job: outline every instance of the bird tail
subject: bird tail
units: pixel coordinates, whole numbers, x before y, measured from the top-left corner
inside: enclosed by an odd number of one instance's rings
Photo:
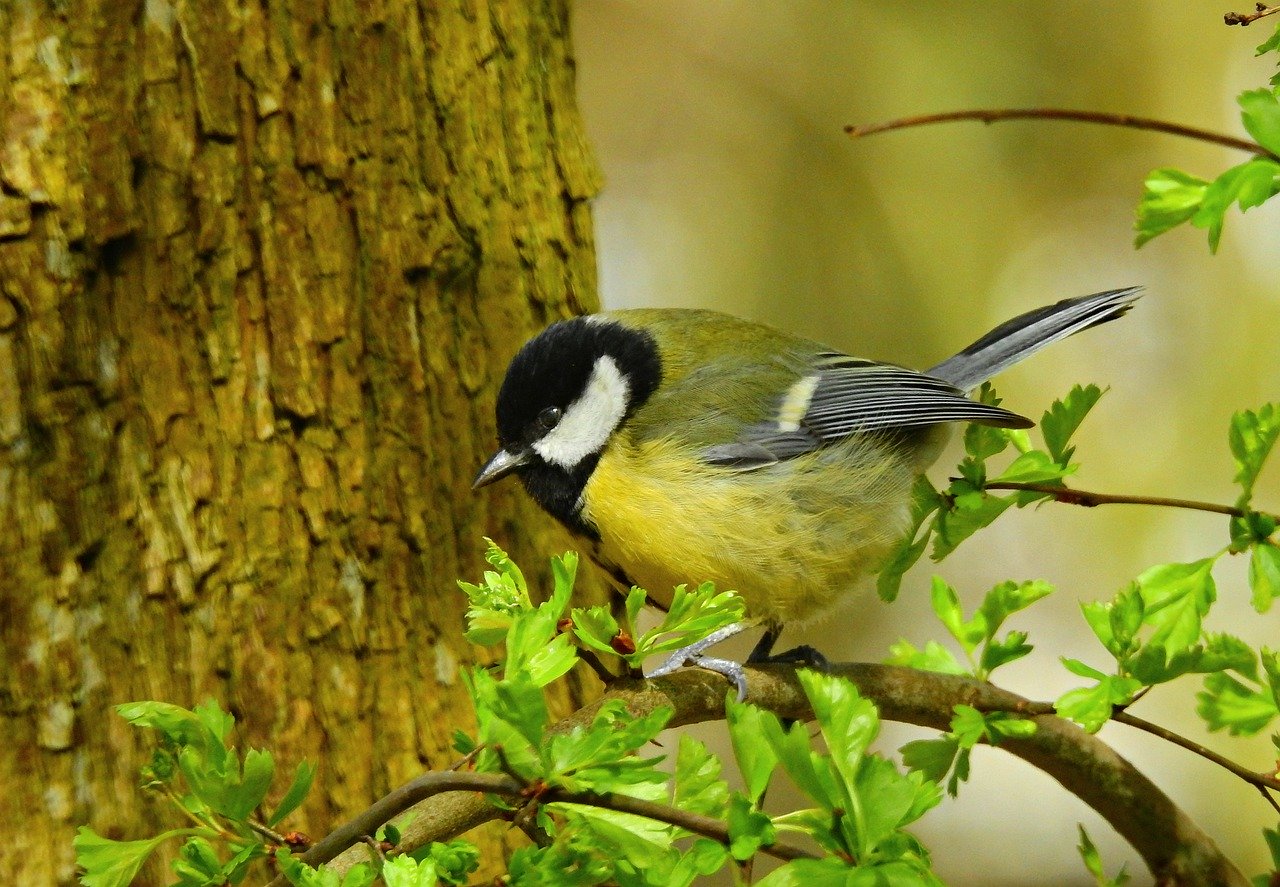
[[[927,370],[927,374],[944,380],[965,391],[971,390],[986,380],[1051,343],[1093,326],[1113,320],[1125,314],[1141,294],[1141,287],[1128,287],[1065,300],[1020,315],[998,326],[954,356]]]

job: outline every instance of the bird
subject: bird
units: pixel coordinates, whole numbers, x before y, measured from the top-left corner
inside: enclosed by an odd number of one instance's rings
[[[691,663],[723,672],[745,691],[741,665],[705,655],[711,645],[752,625],[766,629],[747,662],[795,658],[796,651],[774,655],[771,650],[783,628],[810,622],[865,586],[908,529],[911,491],[916,480],[935,461],[956,422],[1025,429],[1035,423],[1020,414],[967,396],[982,382],[1054,341],[1124,315],[1142,293],[1135,286],[1063,300],[1014,317],[924,372],[854,356],[756,322],[711,310],[662,308],[612,310],[554,322],[522,346],[511,360],[495,401],[498,448],[473,479],[476,490],[515,473],[533,500],[571,532],[622,591],[638,585],[661,607],[669,604],[674,586],[711,581],[742,596],[747,618],[703,643],[678,652],[650,676]]]

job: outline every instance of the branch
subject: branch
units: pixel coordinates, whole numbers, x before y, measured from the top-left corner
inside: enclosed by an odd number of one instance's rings
[[[416,804],[449,792],[462,792],[499,795],[512,798],[529,797],[530,788],[521,781],[506,774],[450,771],[431,771],[401,786],[331,833],[300,857],[307,865],[318,866],[336,857],[345,849],[355,846],[384,824]],[[541,803],[563,802],[594,806],[644,817],[669,824],[719,841],[727,846],[730,840],[727,825],[719,820],[666,805],[615,793],[572,792],[558,787],[545,787],[535,795]],[[821,858],[821,854],[782,841],[760,848],[765,853],[784,860]],[[407,828],[399,849],[417,849],[409,845]],[[499,812],[493,808],[487,808],[485,819],[495,818]],[[476,804],[485,805],[483,798],[477,797]]]
[[[976,109],[912,116],[871,124],[845,126],[844,131],[854,138],[895,130],[947,122],[974,120],[989,124],[1008,120],[1025,119],[1062,120],[1116,126],[1135,129],[1157,131],[1230,147],[1280,161],[1279,157],[1257,143],[1211,131],[1155,119],[1110,113],[1056,108],[1028,108],[1024,109]]]
[[[1049,774],[1100,814],[1136,849],[1160,885],[1247,887],[1248,882],[1213,842],[1154,784],[1101,740],[1067,721],[1050,714],[1031,715],[1038,728],[1030,737],[1003,740],[999,746]],[[1028,713],[1035,704],[1017,695],[973,679],[874,664],[831,665],[830,672],[851,679],[864,695],[875,702],[886,719],[947,730],[956,704]],[[662,678],[641,681],[621,680],[598,702],[580,710],[556,725],[559,731],[590,722],[603,701],[619,699],[638,717],[666,704],[675,708],[670,727],[723,719],[726,684],[721,676],[691,667]],[[416,808],[417,816],[402,831],[401,849],[408,850],[456,835],[497,815],[474,790],[459,794],[460,783],[436,783],[456,788]],[[791,666],[747,667],[748,699],[785,718],[810,720],[812,712]],[[400,788],[357,817],[362,828],[379,817],[370,811],[400,808],[408,787]],[[334,852],[336,844],[355,844],[358,838],[337,840],[330,835],[302,858],[313,865]],[[331,867],[341,872],[360,860],[365,849],[360,845],[335,857]],[[437,773],[420,778],[434,780],[477,774]]]
[[[1133,715],[1125,710],[1112,712],[1112,720],[1144,731],[1188,750],[1220,766],[1250,784],[1255,786],[1276,812],[1280,814],[1280,806],[1270,792],[1271,790],[1280,791],[1280,779],[1250,770],[1202,745],[1190,739],[1151,722]]]
[[[1055,485],[1016,482],[992,482],[984,485],[984,489],[1025,491],[1045,494],[1062,503],[1091,507],[1108,504],[1132,504],[1168,507],[1211,512],[1239,518],[1245,517],[1245,510],[1232,506],[1178,498],[1117,494],[1096,493]]]
[[[1259,19],[1280,12],[1280,6],[1270,7],[1258,1],[1255,7],[1256,11],[1252,13],[1241,13],[1229,12],[1224,15],[1225,24],[1229,26],[1234,25],[1246,26]]]
[[[1258,789],[1268,803],[1280,814],[1280,805],[1270,791],[1280,791],[1280,778],[1264,773],[1253,771],[1182,735],[1132,714],[1125,707],[1116,707],[1112,712],[1110,720],[1141,730],[1194,753],[1219,766]],[[1053,714],[1056,710],[1053,702],[1028,702],[1011,712],[1018,714]],[[1131,705],[1152,688],[1147,685],[1126,705]]]

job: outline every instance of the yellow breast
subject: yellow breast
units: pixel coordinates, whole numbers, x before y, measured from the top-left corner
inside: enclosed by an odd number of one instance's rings
[[[584,491],[583,516],[598,528],[600,557],[620,568],[658,602],[667,601],[675,584],[714,581],[719,589],[736,589],[746,600],[748,614],[777,624],[801,622],[821,614],[840,596],[854,591],[881,562],[906,528],[910,488],[919,467],[908,457],[887,458],[888,441],[858,437],[761,469],[745,471],[707,466],[686,448],[668,439],[635,444],[619,434],[606,448]]]

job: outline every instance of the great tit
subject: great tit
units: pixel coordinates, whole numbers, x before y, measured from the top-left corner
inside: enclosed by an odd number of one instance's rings
[[[1015,412],[969,399],[965,392],[1050,343],[1124,314],[1139,296],[1139,288],[1125,288],[1062,301],[1006,321],[957,354],[923,372],[852,356],[761,324],[708,310],[642,309],[609,311],[554,323],[523,346],[511,362],[495,403],[499,449],[474,478],[477,489],[515,472],[535,501],[576,535],[623,590],[638,584],[661,606],[669,602],[674,585],[707,581],[742,594],[750,620],[767,628],[750,661],[766,660],[783,626],[802,623],[822,613],[878,568],[907,528],[911,486],[936,458],[954,421],[1023,429],[1034,424]],[[688,661],[725,665],[700,655],[705,645],[674,658],[662,672]]]

